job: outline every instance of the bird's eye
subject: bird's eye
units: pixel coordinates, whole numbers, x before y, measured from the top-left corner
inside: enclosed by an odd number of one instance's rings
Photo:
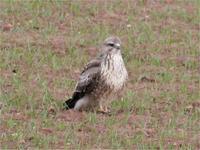
[[[114,47],[114,43],[108,43],[108,46]]]

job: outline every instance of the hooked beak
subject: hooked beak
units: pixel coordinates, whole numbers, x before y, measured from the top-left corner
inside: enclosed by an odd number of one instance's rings
[[[116,49],[120,49],[120,44],[118,42],[115,46]]]

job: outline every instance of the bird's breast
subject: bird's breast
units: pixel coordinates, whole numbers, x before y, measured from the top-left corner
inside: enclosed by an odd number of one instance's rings
[[[104,81],[107,85],[115,91],[116,91],[120,90],[123,86],[128,77],[127,71],[124,64],[121,54],[119,54],[117,55],[111,56],[106,59],[104,63],[102,63],[101,68],[101,74]]]

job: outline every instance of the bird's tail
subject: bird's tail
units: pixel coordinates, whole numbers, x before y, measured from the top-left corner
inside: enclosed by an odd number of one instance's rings
[[[74,108],[77,101],[85,95],[83,93],[75,92],[72,97],[72,98],[69,99],[64,102],[64,107],[66,110],[71,109],[73,109]]]
[[[64,108],[68,110],[69,109],[70,109],[74,108],[77,101],[78,100],[76,100],[72,98],[69,99],[64,102]]]

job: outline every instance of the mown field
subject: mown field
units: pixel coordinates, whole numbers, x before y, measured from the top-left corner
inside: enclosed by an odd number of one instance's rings
[[[28,1],[0,0],[0,149],[9,149],[13,148],[24,149],[31,148],[56,149],[94,149],[98,148],[111,149],[200,149],[200,0],[194,0],[85,0],[63,1],[46,1],[40,0]],[[62,104],[72,93],[82,67],[98,53],[98,47],[109,35],[116,35],[121,38],[123,45],[123,55],[129,74],[129,80],[123,94],[112,96],[114,100],[111,105],[111,116],[92,112],[62,111]]]

